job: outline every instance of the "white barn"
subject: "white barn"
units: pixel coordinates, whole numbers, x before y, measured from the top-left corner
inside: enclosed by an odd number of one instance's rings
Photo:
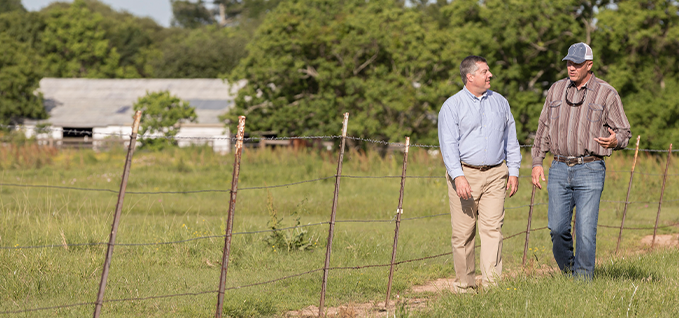
[[[232,86],[219,79],[99,79],[43,78],[40,82],[39,92],[43,94],[44,104],[49,115],[49,119],[38,121],[26,121],[24,125],[26,134],[29,138],[34,135],[36,125],[48,125],[51,129],[46,133],[36,135],[43,144],[48,141],[60,145],[66,142],[78,142],[96,149],[102,145],[105,139],[117,134],[122,138],[130,138],[134,103],[148,92],[154,92],[166,90],[172,95],[189,102],[195,109],[197,116],[197,123],[182,123],[177,137],[207,137],[207,139],[178,139],[179,147],[209,143],[216,152],[223,153],[228,152],[231,146],[229,141],[230,131],[218,118],[232,107],[237,90],[244,86],[244,80]],[[71,131],[86,132],[85,134]]]

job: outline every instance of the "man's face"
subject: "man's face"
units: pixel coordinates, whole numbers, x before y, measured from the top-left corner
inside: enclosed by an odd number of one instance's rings
[[[568,75],[571,81],[579,83],[586,77],[592,66],[593,62],[588,60],[580,64],[577,64],[571,61],[567,61],[567,65]]]
[[[493,76],[489,69],[489,67],[486,63],[482,62],[477,62],[476,64],[478,68],[477,71],[472,74],[468,77],[468,81],[471,85],[477,91],[484,92],[490,88],[490,81]]]

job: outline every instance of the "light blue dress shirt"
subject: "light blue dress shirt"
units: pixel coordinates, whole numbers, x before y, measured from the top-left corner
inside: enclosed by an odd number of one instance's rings
[[[464,175],[461,164],[461,160],[467,164],[479,166],[500,164],[504,160],[506,160],[510,176],[518,177],[521,160],[520,146],[517,140],[515,122],[508,101],[501,95],[490,90],[486,91],[480,98],[472,94],[465,86],[461,91],[446,100],[439,113],[438,120],[438,129],[440,148],[448,174],[453,178]]]

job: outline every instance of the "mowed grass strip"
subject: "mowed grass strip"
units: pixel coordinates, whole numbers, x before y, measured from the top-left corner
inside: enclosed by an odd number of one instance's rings
[[[505,280],[497,287],[474,294],[455,295],[450,293],[444,293],[429,303],[428,309],[417,311],[401,306],[397,312],[400,317],[640,317],[677,317],[679,313],[679,267],[679,251],[675,248],[660,250],[652,253],[607,259],[598,264],[593,282],[588,283],[554,272],[538,275],[519,275]]]
[[[0,249],[0,312],[95,301],[106,245],[76,246],[72,244],[107,242],[116,200],[116,193],[0,186],[0,246],[29,246],[67,243],[68,248]],[[182,243],[115,247],[105,299],[111,300],[212,291],[217,289],[228,205],[228,193],[126,195],[117,243],[158,243],[197,239]],[[233,157],[216,155],[208,148],[199,147],[155,152],[136,151],[127,191],[186,191],[230,188]],[[303,227],[310,251],[292,251],[267,244],[272,233],[235,234],[226,288],[258,283],[323,268],[328,224]],[[239,191],[234,224],[234,233],[268,230],[272,209],[276,211],[280,227],[328,222],[335,180],[331,179],[273,189]],[[53,156],[48,164],[33,164],[44,161],[6,159],[0,182],[8,184],[45,184],[86,188],[118,189],[125,153],[119,150],[99,153],[88,151],[63,151]],[[446,184],[443,178],[407,179],[403,219],[443,214],[443,216],[402,221],[397,262],[450,252],[450,222]],[[244,151],[239,188],[270,186],[331,176],[335,173],[337,153],[281,149]],[[273,316],[319,303],[322,273],[316,272],[266,285],[229,290],[225,299],[225,314],[235,317]],[[336,226],[331,261],[332,267],[350,267],[390,263],[395,223],[338,222]],[[392,220],[397,208],[400,178],[370,179],[342,178],[337,220]],[[331,270],[325,305],[382,301],[386,291],[389,267]],[[192,296],[105,303],[104,313],[107,317],[152,316],[212,316],[216,302],[216,293]],[[451,256],[447,256],[399,265],[394,277],[394,293],[402,294],[410,287],[432,279],[454,276]],[[375,151],[350,150],[345,157],[344,174],[363,176],[399,176],[401,171],[402,153],[380,155]],[[658,201],[665,156],[641,153],[630,201]],[[618,152],[608,162],[607,181],[602,200],[625,201],[633,152]],[[520,179],[520,192],[506,201],[505,236],[525,230],[528,207],[512,208],[529,204],[531,189],[528,177]],[[417,148],[409,156],[408,175],[443,177],[446,171],[440,158]],[[534,268],[554,267],[548,230],[531,233],[529,261]],[[632,203],[628,208],[626,226],[653,228],[658,203]],[[677,175],[669,177],[660,225],[679,221]],[[524,234],[504,241],[504,262],[508,272],[521,266]],[[619,230],[599,228],[598,255],[601,259],[611,259]],[[601,203],[600,224],[620,225],[624,203]],[[639,240],[653,230],[625,230],[622,245],[625,255],[644,249]],[[48,316],[77,317],[92,314],[92,305],[43,312]],[[533,228],[547,226],[547,205],[535,206]],[[530,175],[530,155],[525,152],[522,176]],[[545,189],[536,195],[536,203],[547,202]],[[677,228],[660,228],[660,234],[677,232]],[[303,229],[282,231],[293,237]],[[669,173],[677,173],[672,165]]]

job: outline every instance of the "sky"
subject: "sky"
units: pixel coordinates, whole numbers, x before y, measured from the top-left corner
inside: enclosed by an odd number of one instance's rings
[[[153,18],[158,23],[166,27],[169,26],[172,16],[170,0],[99,0],[117,10],[124,10],[138,16],[147,16]],[[22,3],[25,8],[30,11],[37,11],[45,7],[56,0],[22,0]],[[62,0],[58,2],[72,2],[72,0]]]

